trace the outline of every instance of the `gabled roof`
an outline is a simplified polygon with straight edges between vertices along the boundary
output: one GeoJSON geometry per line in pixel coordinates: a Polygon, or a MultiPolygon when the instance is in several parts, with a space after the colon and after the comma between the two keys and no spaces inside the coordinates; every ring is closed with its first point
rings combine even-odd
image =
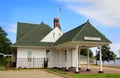
{"type": "Polygon", "coordinates": [[[17,32],[17,40],[15,44],[12,46],[43,46],[47,47],[54,46],[61,44],[63,44],[67,42],[75,41],[84,42],[96,42],[111,43],[111,41],[109,40],[101,33],[88,22],[90,21],[87,21],[87,22],[67,32],[62,35],[55,43],[53,42],[42,42],[40,41],[53,30],[50,26],[47,25],[42,22],[41,24],[36,24],[20,23],[20,22],[18,23],[17,32]],[[100,37],[100,40],[88,40],[90,39],[85,40],[85,37],[92,38],[97,38],[99,39],[100,37]]]}
{"type": "Polygon", "coordinates": [[[51,27],[47,25],[42,22],[41,24],[34,24],[22,23],[18,23],[17,36],[17,40],[15,44],[13,45],[27,46],[49,46],[53,44],[53,43],[40,42],[40,40],[44,38],[52,29],[51,27]]]}
{"type": "Polygon", "coordinates": [[[37,24],[33,24],[25,23],[18,22],[17,25],[17,40],[21,38],[23,36],[30,31],[35,27],[37,26],[37,24]]]}
{"type": "Polygon", "coordinates": [[[84,37],[94,37],[98,38],[98,37],[102,40],[98,41],[90,40],[90,42],[100,42],[111,43],[111,41],[109,40],[101,33],[88,22],[90,21],[87,21],[87,22],[75,28],[70,31],[69,31],[62,35],[62,37],[61,37],[56,41],[55,45],[56,45],[68,42],[73,41],[84,41],[85,43],[85,41],[89,42],[89,40],[85,40],[84,37]]]}

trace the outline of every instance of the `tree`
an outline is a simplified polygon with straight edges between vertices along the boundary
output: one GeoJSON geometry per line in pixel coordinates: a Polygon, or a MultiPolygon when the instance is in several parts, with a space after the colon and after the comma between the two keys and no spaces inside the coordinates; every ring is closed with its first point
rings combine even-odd
{"type": "MultiPolygon", "coordinates": [[[[88,53],[87,49],[81,49],[81,50],[80,54],[86,56],[87,56],[87,51],[88,53]]],[[[92,58],[93,57],[93,53],[90,49],[89,51],[89,57],[92,58]]]]}
{"type": "Polygon", "coordinates": [[[118,50],[119,54],[119,58],[120,56],[120,49],[118,50]]]}
{"type": "MultiPolygon", "coordinates": [[[[104,45],[104,47],[103,45],[101,50],[102,56],[102,61],[104,62],[105,61],[110,62],[111,60],[115,61],[115,57],[116,57],[115,53],[112,51],[110,51],[110,47],[108,45],[104,45]]],[[[99,50],[98,53],[96,55],[96,60],[99,60],[99,50]]]]}
{"type": "Polygon", "coordinates": [[[11,54],[11,47],[10,49],[11,42],[7,37],[7,33],[1,28],[3,27],[0,27],[0,53],[9,54],[11,54]]]}

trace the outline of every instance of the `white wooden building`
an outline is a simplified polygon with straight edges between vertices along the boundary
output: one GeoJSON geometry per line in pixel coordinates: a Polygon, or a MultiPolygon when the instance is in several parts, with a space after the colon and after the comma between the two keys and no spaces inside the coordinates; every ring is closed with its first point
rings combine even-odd
{"type": "MultiPolygon", "coordinates": [[[[37,24],[21,23],[20,22],[18,23],[17,32],[17,38],[16,43],[11,47],[16,47],[17,49],[17,61],[16,67],[19,68],[19,67],[24,68],[39,68],[48,67],[52,68],[54,67],[61,68],[65,67],[68,71],[70,67],[74,67],[76,68],[75,73],[79,72],[80,60],[79,62],[80,49],[86,48],[87,50],[88,48],[88,63],[87,68],[88,72],[90,70],[89,57],[89,48],[95,47],[99,47],[100,53],[101,53],[101,46],[104,45],[112,43],[102,34],[95,28],[91,25],[89,21],[88,21],[81,25],[65,33],[62,32],[59,22],[59,20],[58,18],[54,18],[54,28],[52,28],[42,22],[41,24],[37,24]]],[[[101,73],[103,72],[102,65],[102,61],[101,54],[100,55],[100,68],[99,72],[101,73]]]]}

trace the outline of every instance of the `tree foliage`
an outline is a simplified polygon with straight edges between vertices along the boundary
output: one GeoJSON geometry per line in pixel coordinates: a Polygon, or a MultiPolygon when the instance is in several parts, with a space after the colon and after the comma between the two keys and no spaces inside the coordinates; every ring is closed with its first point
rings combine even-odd
{"type": "MultiPolygon", "coordinates": [[[[104,45],[104,47],[103,45],[101,50],[102,58],[103,63],[105,61],[110,62],[112,59],[114,61],[116,56],[114,52],[112,51],[110,51],[110,47],[108,45],[104,45]]],[[[96,60],[99,60],[99,50],[98,53],[96,55],[96,60]]]]}
{"type": "Polygon", "coordinates": [[[1,26],[0,29],[0,53],[9,54],[11,53],[11,48],[10,47],[11,41],[7,38],[7,34],[2,28],[1,26]]]}
{"type": "MultiPolygon", "coordinates": [[[[80,54],[86,56],[87,56],[87,52],[88,53],[87,49],[81,49],[81,50],[80,54]]],[[[93,57],[93,53],[90,49],[89,51],[89,57],[92,58],[93,57]]]]}
{"type": "Polygon", "coordinates": [[[7,59],[5,57],[1,57],[0,60],[0,66],[6,66],[7,64],[7,59]]]}

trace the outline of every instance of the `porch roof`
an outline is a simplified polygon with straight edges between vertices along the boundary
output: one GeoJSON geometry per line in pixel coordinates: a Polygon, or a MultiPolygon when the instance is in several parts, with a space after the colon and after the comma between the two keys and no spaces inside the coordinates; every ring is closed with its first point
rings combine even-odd
{"type": "Polygon", "coordinates": [[[102,43],[106,44],[110,44],[112,42],[106,38],[103,34],[99,32],[96,28],[91,25],[89,21],[87,21],[87,22],[79,26],[78,27],[71,30],[62,35],[62,37],[61,37],[57,40],[55,44],[56,46],[61,44],[65,44],[69,42],[74,42],[72,41],[77,42],[92,43],[100,43],[104,44],[102,43]]]}

